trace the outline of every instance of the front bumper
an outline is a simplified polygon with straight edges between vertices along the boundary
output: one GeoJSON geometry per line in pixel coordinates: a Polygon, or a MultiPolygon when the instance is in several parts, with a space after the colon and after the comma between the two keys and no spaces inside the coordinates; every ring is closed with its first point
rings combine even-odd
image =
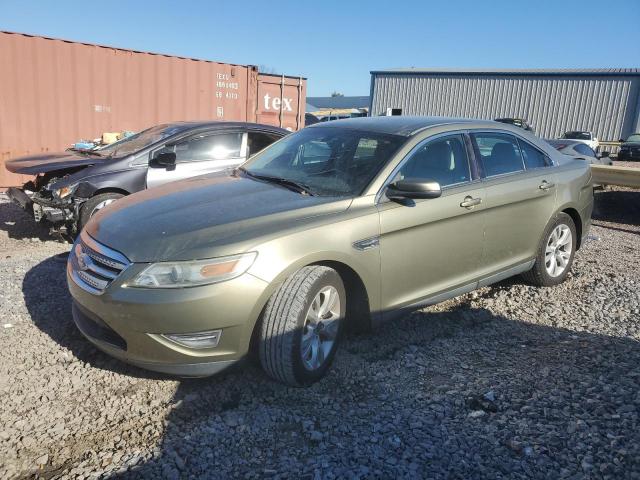
{"type": "Polygon", "coordinates": [[[56,225],[63,224],[74,219],[75,213],[71,205],[55,205],[54,202],[47,202],[39,201],[34,195],[30,195],[21,189],[12,187],[7,190],[7,195],[11,201],[19,206],[32,216],[36,222],[40,222],[44,221],[56,225]]]}
{"type": "Polygon", "coordinates": [[[26,211],[32,211],[33,206],[33,202],[30,196],[22,190],[14,187],[7,188],[6,194],[11,201],[19,206],[26,211]]]}
{"type": "Polygon", "coordinates": [[[99,295],[90,292],[78,285],[71,275],[74,261],[71,254],[67,269],[67,279],[70,292],[73,298],[73,318],[81,333],[100,349],[125,362],[147,369],[180,376],[202,376],[214,374],[226,368],[245,356],[248,351],[253,328],[266,298],[267,283],[249,274],[245,274],[233,280],[206,286],[177,289],[148,289],[125,287],[124,283],[144,268],[147,264],[132,264],[99,295]],[[218,346],[208,349],[193,349],[177,344],[166,338],[163,334],[197,333],[221,328],[222,332],[218,346]]]}
{"type": "Polygon", "coordinates": [[[620,150],[618,154],[618,160],[623,161],[629,161],[640,160],[640,149],[636,148],[631,148],[633,149],[620,150]]]}

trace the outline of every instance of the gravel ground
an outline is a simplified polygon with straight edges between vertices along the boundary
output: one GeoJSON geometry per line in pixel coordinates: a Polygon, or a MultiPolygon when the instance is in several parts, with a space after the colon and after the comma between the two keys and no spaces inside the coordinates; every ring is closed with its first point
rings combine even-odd
{"type": "Polygon", "coordinates": [[[572,274],[565,284],[554,288],[532,288],[516,278],[410,315],[378,332],[345,338],[329,377],[307,389],[292,389],[270,381],[259,369],[247,363],[215,378],[180,380],[131,368],[95,350],[73,327],[64,279],[64,263],[54,257],[70,247],[47,239],[16,207],[0,199],[0,478],[79,478],[96,476],[135,478],[427,478],[640,478],[640,191],[619,189],[599,192],[591,236],[577,256],[572,274]]]}

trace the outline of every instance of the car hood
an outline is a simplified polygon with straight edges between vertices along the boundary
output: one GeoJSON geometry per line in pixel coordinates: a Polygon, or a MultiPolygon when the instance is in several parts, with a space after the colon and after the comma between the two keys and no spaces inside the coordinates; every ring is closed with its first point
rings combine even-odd
{"type": "Polygon", "coordinates": [[[104,163],[107,159],[106,157],[100,157],[93,155],[84,155],[74,152],[63,152],[57,153],[21,157],[10,160],[5,163],[7,170],[14,173],[28,174],[32,175],[67,169],[104,163]]]}
{"type": "Polygon", "coordinates": [[[122,253],[133,262],[148,262],[201,259],[243,252],[255,246],[258,239],[281,232],[289,228],[300,228],[305,220],[346,210],[351,203],[351,199],[332,197],[307,196],[280,186],[230,174],[211,174],[185,180],[146,190],[117,201],[99,212],[86,226],[87,233],[101,243],[122,253]]]}

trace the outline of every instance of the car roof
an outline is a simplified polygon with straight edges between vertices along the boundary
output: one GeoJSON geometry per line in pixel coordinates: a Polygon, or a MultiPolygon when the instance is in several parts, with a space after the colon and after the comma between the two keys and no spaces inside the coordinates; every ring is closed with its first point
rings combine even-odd
{"type": "Polygon", "coordinates": [[[178,127],[184,132],[190,130],[214,128],[224,129],[237,128],[245,128],[265,131],[270,131],[274,133],[291,133],[285,129],[276,126],[247,122],[212,121],[179,121],[177,122],[171,122],[166,124],[167,126],[178,127]]]}
{"type": "Polygon", "coordinates": [[[441,125],[454,124],[474,124],[474,128],[484,126],[494,128],[499,124],[495,121],[449,117],[423,116],[380,116],[378,117],[359,117],[320,123],[312,125],[306,128],[329,128],[336,127],[367,131],[379,133],[409,137],[427,128],[441,125]]]}

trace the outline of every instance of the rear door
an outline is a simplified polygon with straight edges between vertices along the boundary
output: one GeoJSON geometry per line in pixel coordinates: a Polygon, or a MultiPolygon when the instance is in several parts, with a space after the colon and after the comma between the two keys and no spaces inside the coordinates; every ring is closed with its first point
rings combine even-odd
{"type": "Polygon", "coordinates": [[[512,133],[493,132],[471,132],[477,158],[481,160],[483,183],[486,193],[485,243],[482,264],[482,275],[493,273],[520,265],[533,258],[544,230],[554,211],[555,205],[557,175],[550,159],[546,154],[530,143],[512,133]]]}
{"type": "Polygon", "coordinates": [[[396,170],[389,183],[405,178],[417,178],[435,180],[441,185],[442,193],[440,198],[400,202],[388,201],[383,195],[379,204],[381,236],[380,242],[383,309],[391,309],[412,305],[442,292],[473,283],[480,265],[483,247],[484,214],[484,187],[471,173],[468,148],[463,132],[432,137],[417,145],[396,170]]]}
{"type": "Polygon", "coordinates": [[[175,143],[165,145],[151,152],[149,166],[147,173],[147,188],[151,188],[165,183],[212,172],[219,171],[236,166],[246,160],[247,144],[247,133],[240,131],[215,132],[217,133],[208,132],[195,134],[179,140],[175,143]],[[159,154],[166,151],[175,152],[176,156],[176,165],[168,167],[157,165],[153,159],[159,154]]]}

